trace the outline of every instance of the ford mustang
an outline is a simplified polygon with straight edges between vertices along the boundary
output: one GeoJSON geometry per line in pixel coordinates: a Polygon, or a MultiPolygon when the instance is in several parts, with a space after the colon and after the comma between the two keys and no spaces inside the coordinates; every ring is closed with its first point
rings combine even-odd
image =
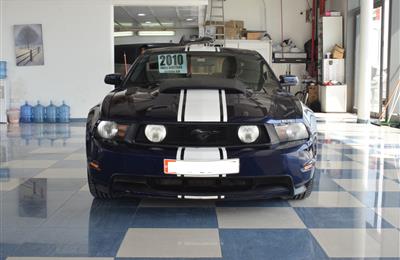
{"type": "Polygon", "coordinates": [[[292,199],[302,199],[308,197],[312,191],[316,154],[316,121],[313,112],[292,95],[284,90],[264,58],[255,51],[196,45],[192,45],[151,49],[140,55],[123,78],[120,74],[110,74],[105,77],[105,83],[116,86],[101,102],[89,111],[86,128],[86,144],[89,190],[94,197],[105,199],[127,196],[161,198],[229,200],[277,198],[292,199]]]}

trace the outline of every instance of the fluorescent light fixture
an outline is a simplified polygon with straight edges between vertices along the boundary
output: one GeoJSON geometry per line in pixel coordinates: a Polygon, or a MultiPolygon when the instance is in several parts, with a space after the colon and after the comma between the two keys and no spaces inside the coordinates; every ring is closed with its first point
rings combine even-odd
{"type": "Polygon", "coordinates": [[[151,24],[153,22],[149,21],[144,22],[147,24],[151,24]]]}
{"type": "Polygon", "coordinates": [[[164,26],[172,26],[175,24],[172,22],[161,22],[161,25],[164,26]]]}
{"type": "Polygon", "coordinates": [[[144,13],[139,13],[136,15],[141,16],[142,16],[142,17],[147,15],[144,13]]]}
{"type": "Polygon", "coordinates": [[[191,18],[186,18],[186,21],[193,21],[195,19],[191,18]]]}
{"type": "Polygon", "coordinates": [[[133,34],[133,31],[117,31],[119,32],[114,32],[114,37],[124,37],[133,36],[134,32],[133,34]]]}
{"type": "Polygon", "coordinates": [[[131,22],[120,22],[120,26],[121,25],[125,27],[132,27],[133,25],[133,23],[131,22]]]}
{"type": "Polygon", "coordinates": [[[138,31],[138,35],[141,36],[173,36],[175,35],[175,31],[138,31]]]}

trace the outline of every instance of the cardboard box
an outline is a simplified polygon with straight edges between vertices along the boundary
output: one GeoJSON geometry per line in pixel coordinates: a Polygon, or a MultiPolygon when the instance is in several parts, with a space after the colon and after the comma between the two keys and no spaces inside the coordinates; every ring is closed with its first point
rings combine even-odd
{"type": "Polygon", "coordinates": [[[308,89],[308,97],[307,104],[310,104],[314,102],[319,100],[319,86],[317,85],[310,85],[308,89]]]}
{"type": "Polygon", "coordinates": [[[258,40],[262,38],[264,34],[264,32],[247,32],[247,39],[250,40],[258,40]]]}
{"type": "Polygon", "coordinates": [[[240,39],[240,37],[241,29],[237,28],[225,27],[225,38],[228,39],[240,39]]]}
{"type": "Polygon", "coordinates": [[[345,49],[341,46],[336,44],[332,51],[332,58],[335,59],[343,59],[344,57],[345,49]]]}
{"type": "Polygon", "coordinates": [[[225,22],[225,27],[233,28],[242,29],[244,28],[244,21],[238,20],[232,20],[225,22]]]}

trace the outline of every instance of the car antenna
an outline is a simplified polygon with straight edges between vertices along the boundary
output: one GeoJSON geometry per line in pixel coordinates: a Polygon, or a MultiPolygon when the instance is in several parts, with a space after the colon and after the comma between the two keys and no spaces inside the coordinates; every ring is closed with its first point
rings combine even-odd
{"type": "Polygon", "coordinates": [[[123,55],[124,59],[124,63],[125,71],[125,75],[129,74],[128,73],[128,70],[127,59],[125,51],[123,55]]]}

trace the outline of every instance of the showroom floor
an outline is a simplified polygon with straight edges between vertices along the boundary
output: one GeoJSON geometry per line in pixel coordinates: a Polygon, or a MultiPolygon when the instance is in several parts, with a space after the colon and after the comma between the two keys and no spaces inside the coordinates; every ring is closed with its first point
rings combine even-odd
{"type": "Polygon", "coordinates": [[[314,191],[311,197],[303,201],[285,201],[281,200],[237,202],[179,201],[125,200],[105,202],[94,200],[89,193],[86,181],[84,138],[84,123],[76,123],[65,125],[46,125],[0,126],[1,150],[0,190],[1,194],[1,216],[0,259],[47,259],[60,259],[54,257],[71,257],[67,259],[143,259],[164,257],[169,259],[188,258],[243,260],[254,259],[325,259],[329,257],[349,258],[354,257],[400,257],[400,130],[338,122],[332,120],[328,123],[319,123],[319,157],[314,191]]]}

